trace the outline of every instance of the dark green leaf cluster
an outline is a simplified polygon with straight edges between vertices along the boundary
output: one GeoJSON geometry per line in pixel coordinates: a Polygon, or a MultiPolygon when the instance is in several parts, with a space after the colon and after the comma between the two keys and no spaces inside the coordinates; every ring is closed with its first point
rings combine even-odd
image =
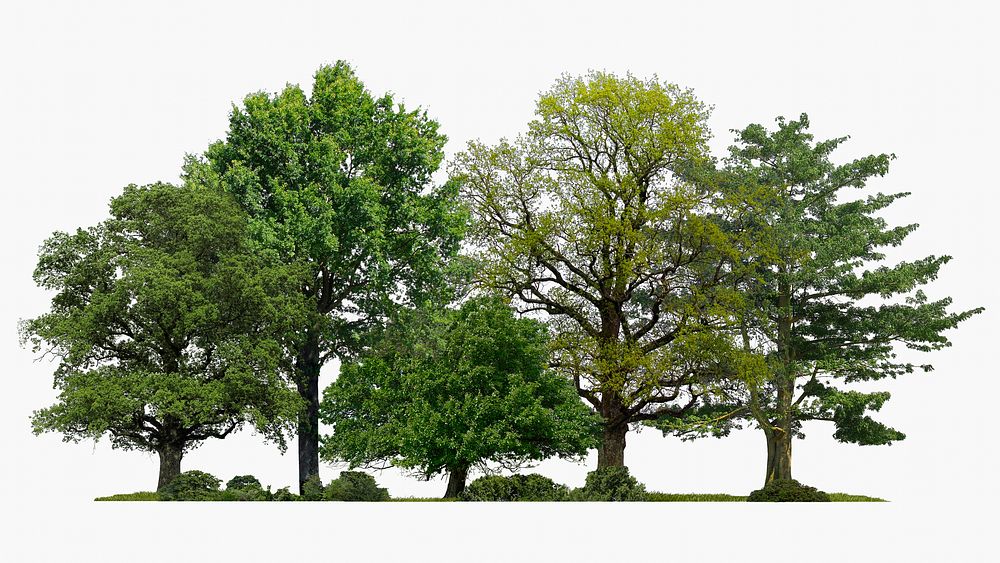
{"type": "Polygon", "coordinates": [[[826,493],[818,490],[814,487],[804,485],[793,479],[780,479],[772,481],[761,489],[751,492],[747,498],[747,502],[830,502],[832,498],[826,493]]]}
{"type": "Polygon", "coordinates": [[[562,501],[568,499],[569,489],[564,485],[559,484],[548,478],[538,474],[532,474],[524,475],[516,474],[509,476],[490,475],[482,477],[470,483],[461,496],[461,500],[470,501],[505,502],[518,501],[562,501]]]}

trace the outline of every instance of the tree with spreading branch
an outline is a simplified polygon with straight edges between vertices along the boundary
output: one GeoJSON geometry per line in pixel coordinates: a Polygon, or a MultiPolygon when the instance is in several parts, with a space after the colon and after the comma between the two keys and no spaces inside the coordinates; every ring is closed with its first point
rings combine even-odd
{"type": "Polygon", "coordinates": [[[598,467],[623,466],[627,432],[631,424],[687,413],[705,392],[699,361],[690,356],[725,323],[734,293],[726,289],[729,278],[737,274],[739,246],[716,218],[728,212],[711,182],[692,181],[691,171],[707,160],[707,108],[689,91],[667,83],[595,72],[581,78],[565,76],[538,100],[535,119],[524,136],[489,147],[475,141],[456,160],[452,176],[459,181],[474,214],[473,236],[485,283],[514,297],[523,312],[537,311],[546,314],[553,338],[553,366],[574,382],[577,392],[604,419],[603,436],[598,452],[598,467]]]}

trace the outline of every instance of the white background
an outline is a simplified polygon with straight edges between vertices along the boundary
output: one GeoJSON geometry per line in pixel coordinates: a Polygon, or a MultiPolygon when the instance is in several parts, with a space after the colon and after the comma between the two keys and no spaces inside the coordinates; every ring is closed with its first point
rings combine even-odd
{"type": "MultiPolygon", "coordinates": [[[[580,560],[992,561],[998,466],[996,439],[998,273],[996,139],[998,120],[997,13],[990,3],[948,2],[536,2],[479,3],[335,2],[4,3],[0,13],[0,165],[3,198],[0,351],[5,382],[0,395],[0,561],[160,561],[180,555],[187,560],[292,560],[314,555],[320,560],[580,560]],[[592,505],[320,504],[207,505],[92,503],[93,496],[154,488],[156,456],[111,450],[107,443],[62,444],[58,435],[32,436],[28,416],[54,400],[50,362],[34,362],[33,353],[18,346],[16,321],[43,313],[49,297],[30,280],[38,246],[51,232],[93,224],[105,217],[107,202],[127,184],[177,179],[183,155],[224,136],[231,104],[253,90],[277,91],[288,82],[309,87],[317,66],[348,59],[373,93],[392,91],[409,106],[422,106],[443,125],[451,156],[474,137],[489,142],[519,133],[532,116],[534,99],[561,74],[597,69],[651,76],[690,87],[713,107],[714,151],[721,156],[734,128],[808,111],[818,138],[851,134],[838,160],[880,151],[898,154],[889,175],[874,185],[879,190],[913,192],[885,215],[893,222],[919,222],[922,226],[893,257],[954,256],[928,294],[954,297],[956,309],[986,306],[988,310],[950,334],[955,346],[929,357],[937,371],[880,385],[894,395],[878,417],[908,434],[907,440],[886,448],[837,444],[826,425],[807,426],[808,439],[795,443],[795,476],[823,490],[878,495],[894,502],[882,505],[774,506],[711,504],[592,505]]],[[[723,440],[682,443],[649,430],[631,437],[625,458],[633,473],[653,491],[746,493],[760,485],[764,467],[764,438],[750,429],[723,440]]],[[[275,488],[294,484],[297,461],[246,433],[221,441],[211,441],[185,458],[184,469],[204,469],[224,479],[250,472],[275,488]]],[[[388,470],[377,477],[396,496],[439,496],[445,481],[423,482],[388,470]]],[[[596,463],[593,455],[584,465],[547,461],[536,470],[575,487],[596,463]]],[[[337,372],[329,366],[323,385],[337,372]]]]}

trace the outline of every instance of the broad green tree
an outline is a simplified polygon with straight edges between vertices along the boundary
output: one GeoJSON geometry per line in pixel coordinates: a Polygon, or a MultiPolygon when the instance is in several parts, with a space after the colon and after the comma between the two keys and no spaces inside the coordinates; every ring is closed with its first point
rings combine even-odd
{"type": "Polygon", "coordinates": [[[288,354],[295,367],[295,383],[305,405],[298,423],[299,485],[319,470],[318,430],[319,378],[321,367],[333,358],[347,358],[361,347],[360,338],[381,321],[392,303],[422,292],[434,286],[440,262],[456,251],[464,225],[454,185],[432,186],[431,177],[442,161],[445,138],[438,130],[438,124],[420,110],[408,110],[388,94],[375,98],[345,62],[318,69],[309,95],[293,84],[274,96],[262,92],[249,95],[231,114],[227,138],[209,147],[204,160],[189,160],[186,179],[191,183],[221,184],[251,216],[251,232],[260,247],[275,251],[287,264],[303,264],[308,273],[299,290],[312,304],[311,318],[293,331],[297,341],[288,354]]]}
{"type": "Polygon", "coordinates": [[[294,290],[295,274],[250,252],[247,242],[245,217],[228,195],[213,191],[158,184],[142,187],[130,186],[110,203],[111,218],[94,227],[70,233],[57,232],[43,244],[34,276],[40,286],[55,293],[48,313],[22,323],[22,338],[32,343],[35,351],[58,360],[54,384],[60,393],[56,404],[33,413],[34,432],[57,431],[71,441],[109,436],[113,447],[157,452],[160,460],[158,490],[179,474],[183,454],[209,438],[223,438],[247,424],[285,448],[282,434],[299,411],[298,398],[282,376],[280,336],[288,330],[282,325],[299,317],[300,306],[285,294],[294,290]]]}
{"type": "Polygon", "coordinates": [[[733,292],[724,290],[739,250],[714,216],[721,213],[719,195],[711,182],[691,181],[686,171],[697,170],[707,159],[707,108],[688,90],[660,82],[595,72],[583,77],[564,77],[538,99],[535,119],[524,136],[489,147],[475,141],[456,160],[452,173],[460,183],[474,214],[473,236],[485,283],[514,297],[522,310],[546,312],[553,335],[554,366],[574,383],[578,393],[604,419],[603,437],[598,452],[598,467],[623,466],[626,435],[632,423],[681,415],[697,404],[701,391],[687,356],[727,318],[723,313],[733,292]]]}
{"type": "Polygon", "coordinates": [[[597,421],[566,379],[548,368],[548,336],[546,326],[535,320],[516,317],[506,301],[493,297],[474,297],[457,309],[429,307],[406,311],[382,335],[378,345],[356,361],[344,365],[337,380],[325,390],[321,411],[323,420],[334,428],[332,435],[323,438],[323,458],[366,467],[392,465],[413,469],[427,479],[444,471],[450,476],[445,497],[457,497],[464,489],[470,469],[492,463],[515,469],[527,462],[554,456],[574,458],[582,456],[596,443],[597,421]]]}
{"type": "Polygon", "coordinates": [[[832,421],[836,440],[863,445],[881,445],[904,439],[905,434],[871,417],[890,397],[886,391],[863,392],[851,389],[849,383],[884,379],[933,368],[898,356],[901,349],[928,352],[951,345],[944,333],[983,309],[950,312],[951,298],[929,299],[921,287],[934,280],[951,257],[932,255],[916,260],[887,263],[885,249],[900,246],[918,224],[891,226],[878,214],[907,193],[852,196],[849,192],[865,188],[870,179],[887,174],[892,155],[869,155],[840,165],[832,163],[830,155],[847,137],[813,143],[806,114],[795,121],[777,120],[778,128],[772,132],[757,123],[739,131],[722,175],[730,190],[755,196],[755,226],[770,254],[755,261],[754,273],[740,285],[748,306],[739,317],[732,352],[718,354],[718,365],[734,377],[724,400],[715,405],[716,412],[726,411],[725,402],[762,429],[767,441],[766,481],[792,478],[792,438],[802,436],[804,421],[832,421]]]}

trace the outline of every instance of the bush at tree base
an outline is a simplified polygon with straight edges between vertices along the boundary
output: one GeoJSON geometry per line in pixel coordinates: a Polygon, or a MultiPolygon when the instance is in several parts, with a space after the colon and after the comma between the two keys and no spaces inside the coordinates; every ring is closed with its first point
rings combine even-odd
{"type": "Polygon", "coordinates": [[[462,495],[462,500],[469,501],[490,501],[494,502],[515,501],[561,501],[566,500],[570,490],[564,485],[559,484],[548,478],[538,474],[529,475],[495,476],[484,476],[470,483],[462,495]]]}
{"type": "Polygon", "coordinates": [[[828,494],[818,490],[814,487],[804,485],[793,479],[780,479],[769,482],[763,488],[751,492],[746,502],[830,502],[831,500],[828,494]]]}
{"type": "Polygon", "coordinates": [[[645,487],[630,475],[627,467],[606,467],[588,473],[584,487],[574,490],[570,495],[569,500],[578,501],[645,501],[647,495],[645,487]]]}
{"type": "Polygon", "coordinates": [[[218,500],[221,480],[208,473],[197,470],[192,470],[181,473],[170,482],[159,494],[161,500],[170,501],[191,501],[218,500]]]}

